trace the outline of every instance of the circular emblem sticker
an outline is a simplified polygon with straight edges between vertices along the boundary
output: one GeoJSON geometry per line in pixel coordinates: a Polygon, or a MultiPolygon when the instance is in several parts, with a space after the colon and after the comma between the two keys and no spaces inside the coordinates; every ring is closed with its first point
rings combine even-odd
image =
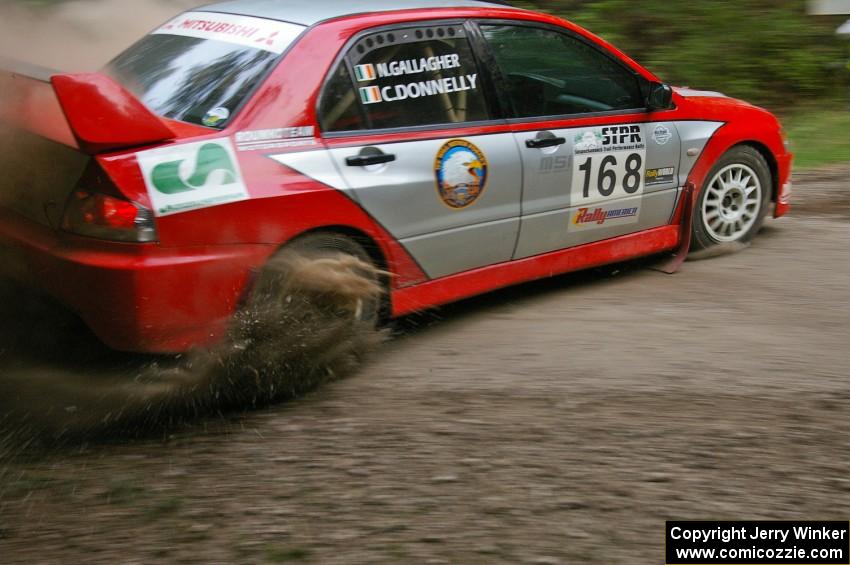
{"type": "Polygon", "coordinates": [[[224,107],[216,107],[206,113],[202,120],[203,125],[210,127],[215,127],[220,125],[230,117],[230,111],[224,107]]]}
{"type": "Polygon", "coordinates": [[[664,145],[668,143],[672,136],[671,132],[666,126],[662,125],[658,125],[654,130],[653,134],[653,138],[655,142],[659,145],[664,145]]]}
{"type": "Polygon", "coordinates": [[[451,140],[444,144],[437,153],[435,164],[435,169],[438,193],[443,202],[448,206],[455,209],[462,209],[474,203],[482,194],[486,185],[488,173],[488,163],[482,151],[476,145],[464,140],[451,140]]]}

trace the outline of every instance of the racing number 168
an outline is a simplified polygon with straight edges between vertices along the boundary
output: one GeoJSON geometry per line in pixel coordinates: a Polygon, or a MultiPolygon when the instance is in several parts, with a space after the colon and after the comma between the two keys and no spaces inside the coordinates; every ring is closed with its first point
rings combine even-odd
{"type": "MultiPolygon", "coordinates": [[[[627,194],[634,194],[641,186],[643,160],[640,153],[632,153],[625,158],[625,169],[622,179],[618,179],[618,161],[616,155],[608,155],[602,158],[596,178],[596,189],[603,198],[611,196],[619,184],[627,194]]],[[[588,157],[583,164],[577,168],[584,173],[583,189],[583,198],[590,198],[591,182],[594,169],[594,157],[588,157]]]]}

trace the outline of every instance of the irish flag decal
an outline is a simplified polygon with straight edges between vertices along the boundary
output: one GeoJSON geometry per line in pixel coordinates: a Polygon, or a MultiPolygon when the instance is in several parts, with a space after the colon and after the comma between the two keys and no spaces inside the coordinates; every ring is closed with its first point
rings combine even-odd
{"type": "Polygon", "coordinates": [[[379,87],[375,86],[360,88],[360,92],[361,100],[364,104],[370,104],[382,102],[381,94],[379,87]]]}
{"type": "Polygon", "coordinates": [[[374,66],[372,64],[356,65],[355,68],[355,72],[357,79],[361,82],[374,80],[376,78],[376,74],[374,66]]]}

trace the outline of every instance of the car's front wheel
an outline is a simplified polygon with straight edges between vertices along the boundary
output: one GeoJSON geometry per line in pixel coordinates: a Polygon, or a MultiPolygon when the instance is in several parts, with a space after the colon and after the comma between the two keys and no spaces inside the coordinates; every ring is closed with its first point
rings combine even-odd
{"type": "Polygon", "coordinates": [[[761,228],[770,201],[771,187],[771,174],[767,162],[757,150],[749,146],[738,146],[723,155],[711,170],[700,194],[694,214],[692,249],[705,249],[718,244],[747,243],[756,235],[761,228]]]}

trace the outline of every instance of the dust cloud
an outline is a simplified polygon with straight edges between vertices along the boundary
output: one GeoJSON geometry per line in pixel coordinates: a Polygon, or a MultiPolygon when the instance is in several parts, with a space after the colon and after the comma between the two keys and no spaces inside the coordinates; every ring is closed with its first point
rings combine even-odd
{"type": "Polygon", "coordinates": [[[228,336],[221,345],[173,357],[133,356],[110,351],[96,340],[79,320],[45,298],[4,279],[0,294],[0,439],[0,458],[33,445],[45,447],[100,438],[146,435],[167,430],[188,420],[230,410],[255,407],[296,396],[348,373],[383,337],[368,317],[358,316],[364,305],[380,299],[379,273],[358,259],[342,255],[311,259],[294,252],[283,252],[264,271],[262,289],[234,316],[228,336]]]}
{"type": "Polygon", "coordinates": [[[83,72],[96,70],[161,23],[185,10],[208,2],[193,0],[75,0],[46,5],[21,2],[7,2],[0,6],[0,57],[68,72],[83,72]]]}
{"type": "MultiPolygon", "coordinates": [[[[291,253],[281,255],[266,271],[263,279],[272,278],[274,292],[265,292],[242,309],[233,319],[228,338],[216,348],[193,351],[179,357],[149,357],[116,353],[103,346],[76,317],[37,292],[9,281],[33,279],[18,271],[14,277],[0,275],[0,459],[34,444],[52,446],[86,438],[138,434],[165,429],[191,418],[245,407],[249,408],[299,394],[346,373],[380,337],[373,324],[360,321],[351,309],[376,300],[380,290],[375,273],[365,273],[370,267],[349,257],[308,258],[291,253]]],[[[181,11],[202,4],[196,1],[78,0],[37,7],[22,3],[0,6],[0,56],[54,69],[73,72],[95,70],[151,29],[181,11]]],[[[48,167],[36,150],[17,152],[18,167],[48,167]]],[[[0,194],[13,195],[12,177],[0,177],[0,194]]],[[[10,270],[16,263],[0,256],[0,266],[10,270]]],[[[11,141],[7,130],[0,138],[11,141]]]]}

